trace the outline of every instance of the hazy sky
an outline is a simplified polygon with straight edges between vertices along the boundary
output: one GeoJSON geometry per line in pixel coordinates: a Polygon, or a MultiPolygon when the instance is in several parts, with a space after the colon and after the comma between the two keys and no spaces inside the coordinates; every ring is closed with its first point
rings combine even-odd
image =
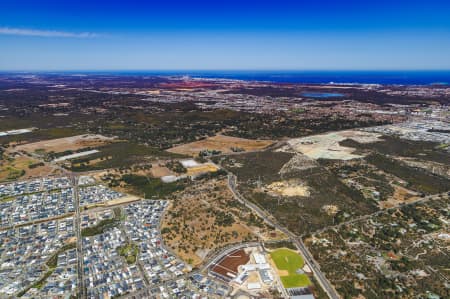
{"type": "Polygon", "coordinates": [[[360,69],[450,69],[450,1],[427,0],[330,1],[286,1],[282,0],[264,1],[227,0],[193,1],[94,1],[0,0],[0,70],[184,70],[233,69],[284,70],[337,69],[341,70],[360,69]]]}

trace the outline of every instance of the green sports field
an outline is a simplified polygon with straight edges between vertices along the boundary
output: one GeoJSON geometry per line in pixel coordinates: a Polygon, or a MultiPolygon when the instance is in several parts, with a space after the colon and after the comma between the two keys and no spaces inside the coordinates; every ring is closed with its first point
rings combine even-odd
{"type": "Polygon", "coordinates": [[[296,271],[304,266],[304,261],[302,257],[296,252],[286,248],[280,248],[270,253],[271,257],[279,270],[286,270],[289,274],[286,276],[280,276],[281,280],[285,288],[304,287],[310,285],[311,283],[307,275],[305,274],[297,274],[296,271]]]}

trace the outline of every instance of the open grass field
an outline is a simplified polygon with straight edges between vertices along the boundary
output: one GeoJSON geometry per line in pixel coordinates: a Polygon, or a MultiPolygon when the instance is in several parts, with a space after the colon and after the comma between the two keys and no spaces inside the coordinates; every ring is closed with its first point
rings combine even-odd
{"type": "Polygon", "coordinates": [[[48,152],[52,151],[54,152],[58,152],[70,150],[77,150],[82,148],[91,147],[95,147],[103,145],[111,142],[112,138],[105,137],[101,135],[95,135],[88,134],[84,135],[80,135],[68,137],[59,138],[50,140],[45,140],[22,145],[16,146],[15,150],[30,152],[31,153],[37,150],[42,150],[48,152]]]}
{"type": "Polygon", "coordinates": [[[311,284],[311,282],[306,274],[298,274],[297,270],[302,268],[304,265],[304,260],[299,254],[294,251],[290,249],[284,248],[273,250],[270,255],[276,266],[283,274],[288,273],[287,275],[280,275],[281,280],[285,288],[303,287],[307,286],[311,284]]]}
{"type": "Polygon", "coordinates": [[[147,160],[151,157],[161,157],[179,158],[178,155],[169,153],[150,146],[124,141],[120,141],[118,142],[114,142],[95,148],[100,152],[88,156],[72,160],[72,166],[69,168],[73,171],[85,171],[98,170],[110,168],[129,167],[136,163],[140,163],[147,160]],[[98,162],[92,163],[90,162],[94,160],[98,162]]]}
{"type": "Polygon", "coordinates": [[[147,160],[148,158],[158,156],[171,157],[175,158],[179,156],[148,146],[124,141],[119,141],[117,142],[113,142],[96,148],[100,152],[87,156],[71,160],[72,164],[70,168],[73,171],[88,171],[106,169],[110,168],[129,167],[136,163],[140,163],[147,160]],[[90,161],[96,161],[94,163],[90,161]]]}
{"type": "MultiPolygon", "coordinates": [[[[79,135],[85,133],[85,131],[80,130],[70,127],[56,127],[44,129],[39,126],[38,125],[39,129],[31,132],[18,135],[12,135],[0,137],[0,143],[6,144],[10,143],[12,145],[19,145],[28,143],[32,143],[41,141],[54,139],[74,136],[79,135]]],[[[0,121],[0,127],[4,128],[4,122],[0,121]]],[[[20,127],[12,127],[15,128],[22,128],[20,127]]]]}
{"type": "Polygon", "coordinates": [[[8,158],[0,161],[0,182],[14,180],[20,178],[24,179],[28,179],[34,177],[44,176],[50,174],[53,169],[46,164],[33,167],[29,167],[36,164],[40,162],[33,158],[18,156],[20,157],[8,158]]]}
{"type": "Polygon", "coordinates": [[[193,156],[197,156],[201,151],[208,150],[212,150],[219,151],[223,153],[229,153],[233,152],[232,148],[237,148],[241,149],[245,151],[250,151],[261,150],[274,143],[270,140],[254,140],[242,138],[220,135],[215,136],[211,137],[201,140],[181,145],[168,149],[169,152],[186,155],[193,156]]]}
{"type": "Polygon", "coordinates": [[[311,285],[311,282],[309,278],[306,274],[294,274],[296,275],[282,276],[281,279],[283,286],[286,288],[305,287],[311,285]]]}
{"type": "Polygon", "coordinates": [[[302,268],[304,265],[304,260],[299,254],[292,250],[287,248],[281,248],[273,251],[270,254],[276,265],[279,270],[286,270],[290,273],[295,273],[297,269],[302,268]]]}
{"type": "Polygon", "coordinates": [[[145,198],[149,199],[154,197],[163,198],[172,194],[178,191],[182,191],[187,185],[187,182],[184,180],[179,180],[175,182],[167,183],[163,183],[160,179],[137,175],[131,174],[126,174],[121,177],[121,181],[125,182],[127,189],[127,193],[133,194],[145,198]]]}

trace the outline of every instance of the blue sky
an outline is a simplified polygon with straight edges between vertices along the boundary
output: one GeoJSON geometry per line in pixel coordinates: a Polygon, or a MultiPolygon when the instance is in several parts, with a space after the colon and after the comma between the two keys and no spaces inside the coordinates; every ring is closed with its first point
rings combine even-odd
{"type": "Polygon", "coordinates": [[[277,70],[357,70],[450,69],[450,1],[381,0],[377,1],[283,1],[234,1],[96,1],[0,0],[0,70],[212,70],[216,69],[277,70]]]}

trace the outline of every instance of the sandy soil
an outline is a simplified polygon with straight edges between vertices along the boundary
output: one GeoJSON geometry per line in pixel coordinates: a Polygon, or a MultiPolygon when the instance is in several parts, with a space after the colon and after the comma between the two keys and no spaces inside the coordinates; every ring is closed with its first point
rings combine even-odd
{"type": "Polygon", "coordinates": [[[297,180],[291,180],[287,181],[280,181],[274,182],[264,188],[270,193],[272,193],[275,195],[288,196],[286,197],[297,196],[309,196],[310,194],[308,187],[303,184],[297,180]]]}
{"type": "Polygon", "coordinates": [[[160,166],[159,163],[153,163],[150,172],[153,177],[159,178],[165,176],[174,175],[174,173],[164,166],[160,166]]]}
{"type": "Polygon", "coordinates": [[[291,173],[295,173],[297,171],[301,171],[317,167],[318,165],[317,161],[308,157],[306,155],[298,154],[297,154],[290,159],[286,164],[285,163],[279,172],[279,173],[282,177],[287,176],[291,173]]]}
{"type": "Polygon", "coordinates": [[[67,150],[76,150],[87,147],[95,147],[103,145],[112,142],[113,138],[106,137],[101,135],[94,135],[91,134],[87,135],[80,135],[62,138],[47,140],[31,143],[20,145],[14,148],[15,151],[24,151],[32,153],[37,150],[44,150],[47,152],[53,151],[56,152],[61,152],[67,150]]]}
{"type": "Polygon", "coordinates": [[[210,137],[203,140],[185,144],[168,149],[169,152],[193,156],[197,156],[200,151],[207,150],[217,150],[223,153],[232,153],[231,147],[241,148],[247,151],[251,151],[260,150],[265,148],[274,143],[274,141],[268,140],[253,140],[241,138],[227,136],[221,135],[215,135],[217,136],[210,137]]]}
{"type": "Polygon", "coordinates": [[[137,197],[132,195],[126,195],[126,196],[119,198],[115,199],[105,202],[105,206],[111,206],[128,203],[141,200],[137,197]]]}
{"type": "Polygon", "coordinates": [[[323,205],[321,209],[330,216],[334,216],[339,210],[339,208],[335,205],[323,205]]]}
{"type": "Polygon", "coordinates": [[[198,166],[188,168],[187,171],[187,175],[191,176],[195,176],[204,173],[211,172],[215,172],[219,169],[214,165],[209,163],[205,163],[198,166]]]}
{"type": "Polygon", "coordinates": [[[247,283],[260,283],[260,280],[258,275],[256,271],[252,271],[249,276],[247,280],[247,283]]]}
{"type": "Polygon", "coordinates": [[[232,193],[227,189],[226,180],[210,180],[189,187],[176,195],[176,199],[171,202],[162,220],[161,226],[162,230],[166,229],[170,229],[170,233],[163,233],[162,237],[166,245],[184,260],[195,266],[201,263],[206,254],[210,251],[227,244],[240,242],[250,235],[253,240],[256,237],[252,231],[240,218],[243,212],[240,207],[232,207],[232,193]],[[234,217],[234,223],[228,226],[221,226],[217,225],[216,220],[217,215],[222,212],[229,213],[234,217]]]}
{"type": "Polygon", "coordinates": [[[348,160],[363,157],[360,155],[353,154],[355,149],[339,145],[339,142],[348,139],[352,139],[360,143],[369,143],[378,141],[381,135],[374,133],[355,130],[347,130],[345,131],[333,132],[325,134],[316,135],[302,138],[292,139],[288,142],[293,149],[313,159],[329,159],[348,160]]]}
{"type": "Polygon", "coordinates": [[[419,198],[416,193],[412,191],[402,187],[394,185],[395,190],[393,196],[392,196],[385,201],[380,201],[379,204],[380,208],[389,208],[397,206],[401,204],[402,203],[409,203],[414,201],[418,199],[419,198]]]}
{"type": "Polygon", "coordinates": [[[67,244],[69,244],[73,242],[76,242],[77,238],[78,237],[72,237],[68,238],[65,242],[67,244]]]}

